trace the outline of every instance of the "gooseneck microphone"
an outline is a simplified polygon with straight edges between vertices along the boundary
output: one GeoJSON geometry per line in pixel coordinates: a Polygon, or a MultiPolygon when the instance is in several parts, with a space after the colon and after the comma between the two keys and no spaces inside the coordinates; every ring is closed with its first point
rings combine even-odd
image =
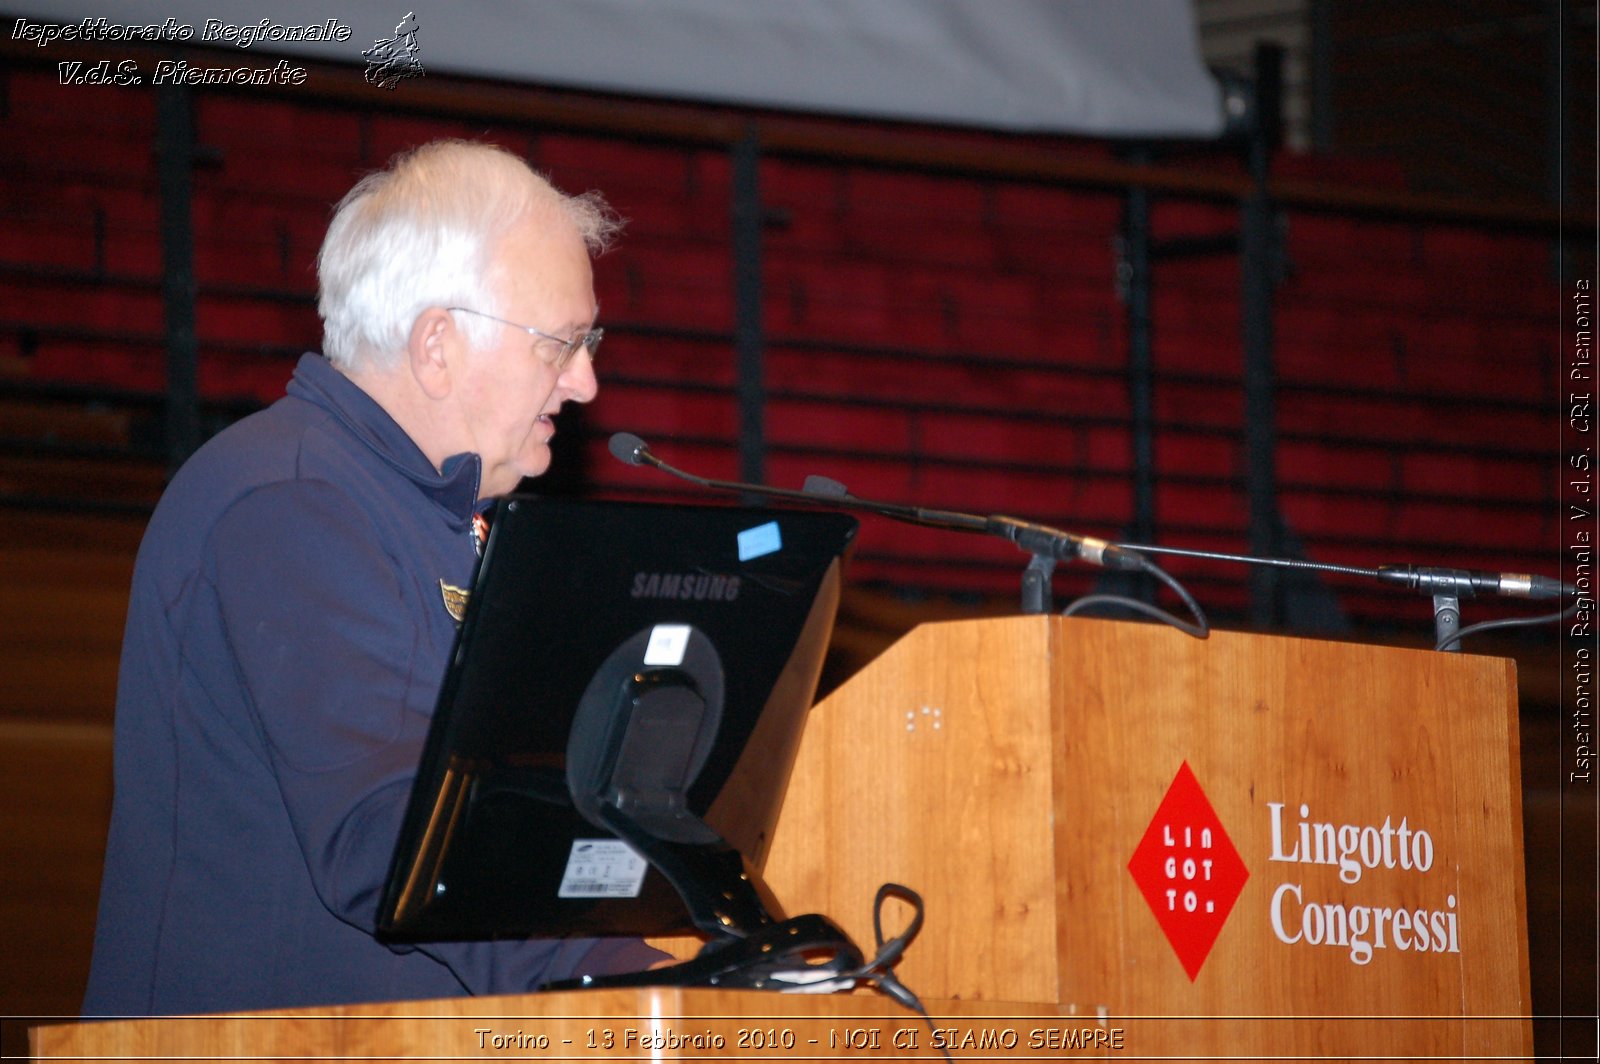
{"type": "MultiPolygon", "coordinates": [[[[1058,561],[1080,558],[1101,567],[1146,572],[1171,587],[1196,619],[1192,624],[1152,605],[1117,596],[1117,604],[1154,616],[1198,638],[1207,638],[1209,625],[1200,606],[1185,589],[1151,561],[1136,551],[1100,540],[1001,515],[981,516],[967,513],[867,500],[851,495],[843,484],[826,477],[808,477],[801,491],[702,477],[677,468],[656,457],[642,437],[621,431],[610,436],[609,449],[615,458],[629,465],[646,465],[703,487],[750,496],[796,501],[835,508],[856,510],[924,526],[1004,537],[1032,557],[1022,576],[1022,611],[1034,615],[1052,610],[1051,576],[1058,561]]],[[[1093,604],[1106,596],[1087,596],[1078,603],[1093,604]]]]}
{"type": "Polygon", "coordinates": [[[1072,533],[1002,515],[982,516],[954,511],[866,500],[850,494],[843,484],[826,477],[808,476],[801,491],[702,477],[674,467],[655,456],[641,437],[625,431],[611,435],[608,446],[613,456],[629,465],[646,465],[698,485],[713,489],[861,511],[925,526],[992,535],[1009,540],[1025,552],[1061,561],[1079,559],[1107,568],[1138,571],[1144,569],[1144,560],[1129,550],[1099,539],[1072,533]]]}
{"type": "Polygon", "coordinates": [[[817,505],[839,505],[831,495],[812,492],[807,480],[807,490],[797,491],[760,485],[702,477],[666,463],[651,452],[647,443],[640,436],[625,432],[616,432],[609,438],[608,447],[613,456],[626,464],[648,466],[703,487],[722,491],[799,501],[817,505]]]}
{"type": "Polygon", "coordinates": [[[633,433],[619,432],[611,435],[608,446],[613,456],[628,464],[650,466],[675,477],[712,489],[865,511],[931,526],[981,532],[987,531],[984,519],[971,515],[861,500],[850,495],[841,483],[822,477],[808,477],[802,491],[702,477],[668,464],[652,453],[644,440],[633,433]]]}

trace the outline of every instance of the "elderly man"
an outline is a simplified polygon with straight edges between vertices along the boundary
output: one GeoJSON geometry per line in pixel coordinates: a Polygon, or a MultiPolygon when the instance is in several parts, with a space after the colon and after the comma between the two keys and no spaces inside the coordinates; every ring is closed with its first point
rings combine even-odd
{"type": "Polygon", "coordinates": [[[178,473],[152,518],[137,563],[121,667],[116,716],[115,796],[86,1014],[162,1014],[521,991],[549,979],[644,968],[662,956],[633,939],[438,944],[394,949],[373,939],[376,907],[457,624],[451,609],[473,577],[481,507],[548,468],[556,411],[595,397],[596,308],[590,261],[616,228],[598,197],[565,197],[513,156],[489,146],[444,141],[410,152],[359,183],[337,208],[318,260],[325,357],[303,356],[281,401],[214,438],[178,473]]]}

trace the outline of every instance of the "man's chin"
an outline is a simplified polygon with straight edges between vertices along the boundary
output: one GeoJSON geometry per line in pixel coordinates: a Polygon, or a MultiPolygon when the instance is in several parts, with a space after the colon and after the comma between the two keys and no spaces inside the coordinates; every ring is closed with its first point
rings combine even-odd
{"type": "Polygon", "coordinates": [[[543,475],[549,470],[550,464],[547,456],[546,461],[519,463],[515,468],[509,468],[502,474],[485,480],[483,493],[485,497],[496,497],[512,493],[528,481],[543,475]]]}

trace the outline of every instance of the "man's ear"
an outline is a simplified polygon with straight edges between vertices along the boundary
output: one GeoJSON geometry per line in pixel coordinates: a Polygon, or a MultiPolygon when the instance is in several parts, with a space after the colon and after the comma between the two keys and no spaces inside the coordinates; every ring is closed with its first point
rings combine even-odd
{"type": "Polygon", "coordinates": [[[429,307],[419,314],[413,323],[407,342],[407,355],[409,367],[419,387],[428,398],[436,400],[446,397],[451,391],[451,371],[455,366],[455,355],[463,341],[449,312],[441,307],[429,307]]]}

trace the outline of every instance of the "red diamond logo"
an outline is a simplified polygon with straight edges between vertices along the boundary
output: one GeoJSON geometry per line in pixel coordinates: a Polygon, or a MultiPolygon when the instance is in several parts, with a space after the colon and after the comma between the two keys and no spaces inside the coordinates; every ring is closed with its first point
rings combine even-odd
{"type": "Polygon", "coordinates": [[[1250,875],[1186,760],[1181,766],[1127,866],[1191,981],[1195,981],[1247,879],[1250,875]]]}

